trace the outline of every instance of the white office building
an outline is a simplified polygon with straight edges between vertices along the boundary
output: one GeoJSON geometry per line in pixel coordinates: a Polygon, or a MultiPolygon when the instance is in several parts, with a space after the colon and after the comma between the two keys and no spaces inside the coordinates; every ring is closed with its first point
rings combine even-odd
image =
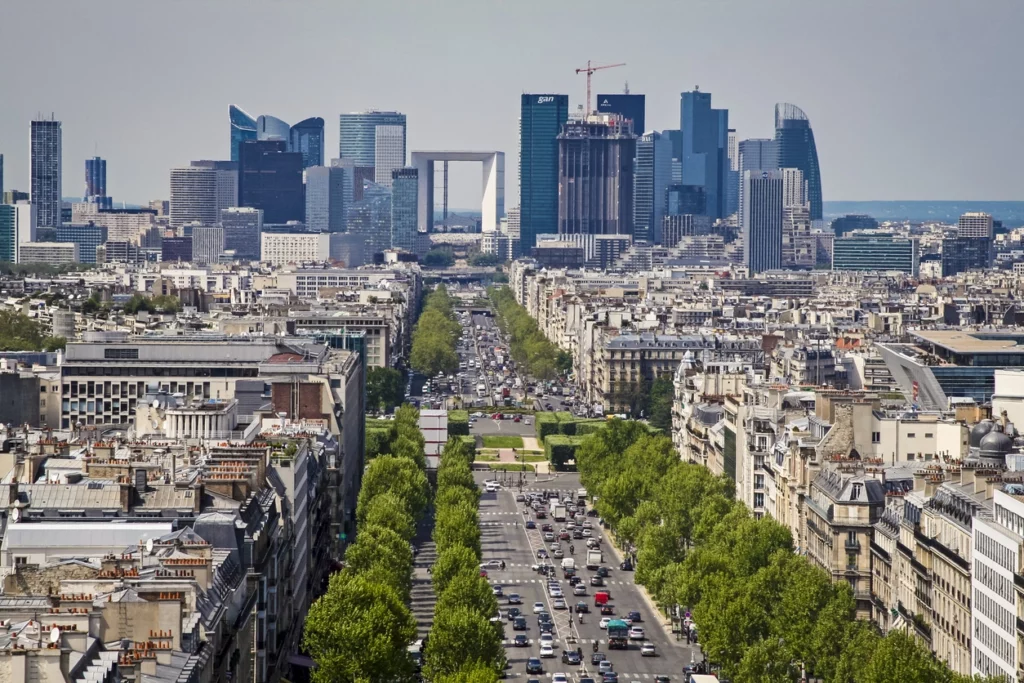
{"type": "Polygon", "coordinates": [[[206,225],[215,224],[219,217],[218,204],[217,171],[213,169],[196,167],[170,169],[170,224],[172,228],[178,228],[188,223],[197,222],[206,225]]]}
{"type": "Polygon", "coordinates": [[[305,182],[306,200],[305,223],[309,230],[317,232],[344,232],[346,228],[345,213],[346,207],[352,203],[353,187],[353,177],[350,169],[340,166],[315,166],[305,169],[305,182]]]}
{"type": "Polygon", "coordinates": [[[223,227],[217,226],[196,226],[192,228],[193,254],[192,262],[198,264],[213,264],[218,262],[225,249],[225,231],[223,227]]]}
{"type": "Polygon", "coordinates": [[[79,245],[75,243],[41,242],[29,242],[19,244],[18,251],[18,263],[37,263],[55,266],[70,263],[80,262],[79,245]]]}
{"type": "Polygon", "coordinates": [[[392,186],[392,172],[405,166],[406,153],[405,144],[405,127],[401,125],[378,125],[375,129],[375,145],[374,174],[376,183],[389,188],[392,186]]]}
{"type": "Polygon", "coordinates": [[[261,261],[276,265],[297,264],[315,262],[327,262],[330,257],[330,233],[269,233],[265,232],[261,236],[261,261]]]}

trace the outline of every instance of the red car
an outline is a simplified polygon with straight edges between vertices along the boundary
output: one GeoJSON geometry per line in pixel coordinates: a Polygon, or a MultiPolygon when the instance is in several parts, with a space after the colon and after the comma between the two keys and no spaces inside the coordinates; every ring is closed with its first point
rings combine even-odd
{"type": "Polygon", "coordinates": [[[517,423],[521,422],[521,416],[517,414],[513,419],[514,422],[517,423]]]}
{"type": "Polygon", "coordinates": [[[546,519],[546,513],[542,510],[538,510],[536,513],[536,519],[546,519]]]}

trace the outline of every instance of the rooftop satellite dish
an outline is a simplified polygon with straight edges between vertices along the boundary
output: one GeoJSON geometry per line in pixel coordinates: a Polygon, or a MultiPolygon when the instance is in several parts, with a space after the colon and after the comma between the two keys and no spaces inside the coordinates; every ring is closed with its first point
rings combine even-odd
{"type": "Polygon", "coordinates": [[[19,521],[21,516],[20,509],[16,508],[14,508],[11,514],[12,516],[12,520],[15,524],[19,521]]]}
{"type": "Polygon", "coordinates": [[[55,643],[59,642],[61,635],[61,630],[57,627],[53,627],[50,632],[49,639],[50,643],[55,643]]]}
{"type": "Polygon", "coordinates": [[[154,542],[152,538],[147,539],[145,545],[146,553],[152,555],[154,547],[154,542]]]}

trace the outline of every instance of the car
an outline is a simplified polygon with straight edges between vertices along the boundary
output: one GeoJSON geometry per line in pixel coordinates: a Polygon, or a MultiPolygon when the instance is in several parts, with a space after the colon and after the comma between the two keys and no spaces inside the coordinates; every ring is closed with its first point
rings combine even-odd
{"type": "Polygon", "coordinates": [[[545,633],[540,635],[538,642],[541,648],[545,647],[555,648],[554,638],[553,634],[549,633],[545,633]]]}
{"type": "Polygon", "coordinates": [[[596,571],[596,575],[603,578],[607,578],[609,575],[609,570],[603,566],[599,566],[596,571]]]}
{"type": "Polygon", "coordinates": [[[562,656],[562,662],[566,664],[577,666],[581,663],[581,658],[579,654],[576,650],[564,650],[562,656]]]}
{"type": "Polygon", "coordinates": [[[554,550],[553,555],[555,559],[560,559],[564,558],[564,554],[563,549],[559,548],[554,550]]]}
{"type": "Polygon", "coordinates": [[[493,595],[497,597],[503,597],[503,590],[502,586],[498,585],[494,585],[492,588],[493,595]]]}
{"type": "Polygon", "coordinates": [[[549,547],[551,551],[555,551],[560,549],[561,547],[559,543],[557,542],[552,542],[549,547]]]}
{"type": "Polygon", "coordinates": [[[529,640],[526,635],[522,634],[517,634],[513,640],[513,645],[516,647],[529,647],[529,640]]]}
{"type": "Polygon", "coordinates": [[[653,678],[655,683],[671,683],[670,677],[666,675],[657,675],[653,678]]]}
{"type": "Polygon", "coordinates": [[[517,607],[511,607],[507,609],[507,615],[508,619],[512,619],[523,616],[521,610],[517,607]]]}
{"type": "Polygon", "coordinates": [[[535,602],[533,605],[533,614],[539,614],[546,611],[546,605],[542,602],[535,602]]]}
{"type": "Polygon", "coordinates": [[[591,522],[587,521],[584,521],[582,525],[583,529],[587,530],[591,530],[593,528],[591,522]]]}
{"type": "Polygon", "coordinates": [[[584,538],[584,534],[582,530],[577,529],[572,532],[572,536],[574,540],[580,540],[584,538]]]}
{"type": "Polygon", "coordinates": [[[518,605],[522,604],[522,600],[518,593],[511,593],[507,595],[507,603],[511,605],[518,605]]]}
{"type": "Polygon", "coordinates": [[[537,557],[542,559],[547,557],[548,559],[549,555],[546,549],[541,548],[537,552],[537,557]]]}
{"type": "Polygon", "coordinates": [[[627,617],[633,622],[642,622],[641,615],[639,611],[633,610],[634,611],[629,611],[627,617]]]}
{"type": "Polygon", "coordinates": [[[513,619],[513,631],[523,631],[527,630],[528,626],[525,617],[520,616],[513,619]]]}
{"type": "Polygon", "coordinates": [[[600,629],[607,629],[608,624],[612,620],[608,617],[604,617],[600,620],[599,625],[600,629]]]}
{"type": "Polygon", "coordinates": [[[517,423],[521,422],[521,416],[517,414],[513,419],[514,422],[517,423]]]}
{"type": "Polygon", "coordinates": [[[576,584],[573,589],[573,596],[585,596],[587,593],[586,587],[581,584],[576,584]]]}
{"type": "Polygon", "coordinates": [[[545,658],[553,658],[555,655],[553,648],[550,644],[541,644],[539,651],[539,655],[542,659],[545,658]]]}
{"type": "Polygon", "coordinates": [[[541,529],[542,527],[542,531],[547,532],[552,532],[553,530],[553,526],[549,523],[543,523],[541,529]]]}
{"type": "Polygon", "coordinates": [[[575,610],[578,613],[590,613],[589,607],[586,602],[581,601],[577,602],[575,610]]]}
{"type": "Polygon", "coordinates": [[[590,585],[599,587],[604,585],[604,582],[601,576],[596,575],[591,577],[590,581],[590,585]]]}
{"type": "Polygon", "coordinates": [[[532,520],[527,520],[525,524],[525,528],[527,529],[531,529],[531,530],[536,528],[536,523],[532,520]]]}
{"type": "Polygon", "coordinates": [[[546,515],[545,511],[541,509],[542,510],[537,510],[535,514],[536,519],[546,519],[546,515]]]}
{"type": "Polygon", "coordinates": [[[618,683],[619,679],[617,673],[610,671],[604,673],[602,677],[602,683],[618,683]]]}
{"type": "Polygon", "coordinates": [[[580,538],[587,538],[592,537],[592,533],[591,529],[585,528],[580,532],[580,538]]]}
{"type": "Polygon", "coordinates": [[[657,656],[656,650],[654,645],[650,643],[644,643],[641,648],[641,656],[648,657],[652,657],[657,656]]]}
{"type": "Polygon", "coordinates": [[[634,569],[631,561],[627,560],[620,563],[620,569],[626,571],[631,571],[634,569]]]}
{"type": "Polygon", "coordinates": [[[559,539],[562,540],[569,540],[570,538],[570,534],[568,530],[564,529],[560,531],[559,535],[559,539]]]}
{"type": "Polygon", "coordinates": [[[593,652],[590,661],[591,661],[591,665],[596,666],[607,659],[606,655],[602,652],[596,651],[598,652],[593,652]]]}
{"type": "Polygon", "coordinates": [[[501,567],[501,560],[491,560],[480,564],[480,569],[497,569],[501,567]]]}
{"type": "Polygon", "coordinates": [[[600,612],[603,615],[614,615],[614,606],[607,603],[601,607],[600,612]]]}
{"type": "Polygon", "coordinates": [[[613,670],[613,665],[609,660],[605,659],[598,663],[598,673],[602,674],[613,670]]]}
{"type": "Polygon", "coordinates": [[[556,610],[566,610],[566,605],[565,601],[561,598],[556,598],[553,602],[552,607],[556,610]]]}
{"type": "Polygon", "coordinates": [[[599,548],[600,544],[598,540],[594,538],[589,538],[591,539],[587,539],[586,545],[588,549],[594,549],[599,548]]]}
{"type": "Polygon", "coordinates": [[[488,578],[488,573],[486,569],[480,569],[479,571],[479,575],[484,578],[488,578]]]}
{"type": "Polygon", "coordinates": [[[634,626],[630,628],[629,635],[629,640],[644,640],[645,636],[643,628],[638,626],[634,626]]]}
{"type": "Polygon", "coordinates": [[[537,614],[538,623],[552,623],[552,617],[550,613],[545,610],[537,614]]]}
{"type": "Polygon", "coordinates": [[[560,598],[565,597],[560,587],[558,588],[553,588],[549,591],[550,597],[555,598],[560,598]]]}
{"type": "Polygon", "coordinates": [[[568,683],[569,680],[567,674],[563,673],[554,673],[552,676],[552,683],[568,683]]]}
{"type": "Polygon", "coordinates": [[[525,495],[521,493],[518,493],[515,498],[516,502],[525,502],[525,495]]]}
{"type": "Polygon", "coordinates": [[[531,657],[527,660],[526,669],[527,674],[543,674],[543,665],[540,659],[531,657]]]}
{"type": "Polygon", "coordinates": [[[538,625],[538,629],[541,634],[553,634],[554,627],[552,622],[544,622],[538,625]]]}
{"type": "Polygon", "coordinates": [[[555,539],[555,535],[551,532],[545,532],[544,535],[544,540],[547,542],[553,542],[555,539]]]}
{"type": "Polygon", "coordinates": [[[575,574],[568,579],[569,585],[576,586],[582,583],[582,578],[575,574]]]}

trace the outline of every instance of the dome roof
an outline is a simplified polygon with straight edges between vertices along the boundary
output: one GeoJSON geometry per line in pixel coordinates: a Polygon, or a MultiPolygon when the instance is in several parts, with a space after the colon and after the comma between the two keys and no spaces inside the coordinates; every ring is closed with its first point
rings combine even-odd
{"type": "Polygon", "coordinates": [[[969,438],[969,447],[979,447],[982,439],[994,429],[995,423],[991,420],[985,419],[974,426],[971,430],[969,438]]]}
{"type": "Polygon", "coordinates": [[[979,446],[979,456],[982,458],[1003,459],[1013,448],[1013,442],[1008,436],[1000,431],[994,431],[985,435],[981,440],[979,446]]]}

